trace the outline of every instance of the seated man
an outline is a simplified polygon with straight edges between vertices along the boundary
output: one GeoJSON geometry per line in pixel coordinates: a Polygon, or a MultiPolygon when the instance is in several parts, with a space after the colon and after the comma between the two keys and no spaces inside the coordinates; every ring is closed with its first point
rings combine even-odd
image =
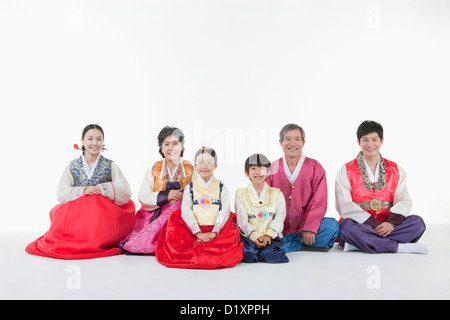
{"type": "Polygon", "coordinates": [[[342,218],[339,239],[340,245],[344,246],[344,252],[355,250],[361,250],[367,253],[394,253],[398,252],[409,253],[420,253],[425,254],[429,251],[423,244],[417,243],[425,230],[425,225],[422,219],[416,215],[409,215],[412,204],[406,185],[406,174],[400,166],[393,162],[383,158],[380,153],[380,149],[384,141],[382,125],[374,121],[365,121],[357,128],[357,139],[361,151],[355,159],[345,164],[337,174],[335,190],[336,200],[336,208],[342,218]]]}
{"type": "Polygon", "coordinates": [[[302,152],[305,141],[304,129],[295,124],[286,124],[280,132],[280,143],[285,156],[272,163],[272,170],[266,181],[269,186],[279,188],[285,197],[286,205],[286,215],[283,232],[286,243],[280,248],[288,252],[303,250],[304,245],[322,248],[332,248],[339,232],[339,223],[333,218],[324,218],[327,210],[327,187],[325,171],[318,161],[307,157],[302,152]]]}

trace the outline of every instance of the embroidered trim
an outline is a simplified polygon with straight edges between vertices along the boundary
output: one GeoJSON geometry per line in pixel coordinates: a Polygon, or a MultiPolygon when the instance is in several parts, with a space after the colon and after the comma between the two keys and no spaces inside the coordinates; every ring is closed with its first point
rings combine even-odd
{"type": "Polygon", "coordinates": [[[100,155],[98,159],[98,162],[92,174],[91,178],[89,178],[84,168],[83,161],[81,156],[77,159],[73,160],[70,165],[70,171],[74,180],[74,187],[83,186],[83,187],[90,186],[95,186],[102,183],[111,182],[112,180],[112,160],[107,159],[100,155]]]}
{"type": "Polygon", "coordinates": [[[190,224],[192,225],[188,225],[188,227],[192,234],[194,234],[198,232],[201,232],[201,230],[198,225],[199,224],[190,224]]]}
{"type": "Polygon", "coordinates": [[[102,188],[103,192],[103,195],[109,199],[114,202],[116,197],[114,186],[112,182],[107,182],[109,183],[105,183],[98,185],[102,188]]]}
{"type": "Polygon", "coordinates": [[[73,187],[71,190],[70,200],[69,201],[75,200],[82,196],[84,191],[85,187],[73,187]]]}
{"type": "MultiPolygon", "coordinates": [[[[388,209],[392,207],[393,206],[393,202],[386,201],[382,201],[384,202],[381,202],[381,208],[379,209],[388,209]]],[[[362,209],[371,209],[370,204],[370,202],[365,202],[361,203],[355,203],[362,209]]]]}
{"type": "Polygon", "coordinates": [[[256,219],[260,221],[264,221],[271,217],[275,218],[276,214],[271,212],[261,211],[260,212],[255,215],[256,214],[250,214],[248,215],[248,219],[256,219]]]}
{"type": "Polygon", "coordinates": [[[111,201],[115,202],[116,200],[116,192],[115,187],[113,182],[110,182],[111,187],[113,192],[113,200],[111,201]]]}
{"type": "MultiPolygon", "coordinates": [[[[212,206],[213,205],[219,205],[219,208],[221,205],[221,201],[216,199],[212,199],[208,196],[207,195],[203,195],[199,198],[201,199],[195,200],[193,201],[193,205],[198,205],[203,208],[206,209],[212,206]]],[[[218,209],[220,210],[220,208],[218,209]]]]}
{"type": "Polygon", "coordinates": [[[194,200],[193,182],[191,181],[189,184],[189,188],[191,196],[192,204],[195,205],[199,205],[203,208],[208,208],[212,205],[219,205],[219,212],[222,208],[221,195],[222,194],[223,186],[223,182],[220,181],[219,187],[220,185],[219,194],[219,199],[210,199],[212,198],[206,196],[202,196],[199,200],[194,200]],[[210,203],[205,203],[208,202],[210,203]]]}
{"type": "Polygon", "coordinates": [[[357,157],[356,160],[361,173],[365,188],[368,190],[382,190],[385,188],[386,182],[386,168],[384,158],[383,158],[380,153],[379,168],[379,177],[377,182],[373,183],[370,180],[364,160],[362,154],[362,152],[360,152],[357,157]]]}

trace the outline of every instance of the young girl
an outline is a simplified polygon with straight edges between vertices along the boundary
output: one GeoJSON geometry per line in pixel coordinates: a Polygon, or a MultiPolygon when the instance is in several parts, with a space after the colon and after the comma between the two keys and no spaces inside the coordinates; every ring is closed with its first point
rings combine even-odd
{"type": "Polygon", "coordinates": [[[210,148],[202,148],[195,154],[195,168],[199,176],[185,187],[181,209],[170,216],[165,229],[158,240],[156,250],[156,258],[162,264],[168,267],[213,269],[233,266],[242,260],[243,252],[239,231],[235,225],[236,219],[235,214],[230,212],[230,206],[228,190],[223,183],[215,178],[213,173],[217,166],[217,157],[215,151],[210,148]]]}
{"type": "Polygon", "coordinates": [[[127,235],[133,224],[135,211],[134,203],[130,200],[131,194],[130,186],[119,168],[113,161],[103,157],[100,153],[103,149],[104,135],[103,130],[99,125],[92,124],[84,127],[81,140],[83,153],[79,158],[71,161],[64,171],[57,189],[57,197],[60,204],[55,206],[50,213],[51,224],[49,230],[44,235],[28,245],[25,250],[31,254],[48,257],[63,259],[83,259],[103,257],[120,254],[122,250],[118,248],[118,242],[127,235]]]}
{"type": "Polygon", "coordinates": [[[191,180],[193,170],[193,166],[187,161],[181,159],[184,152],[184,135],[180,129],[173,127],[166,126],[160,132],[158,136],[159,151],[163,158],[163,160],[156,162],[151,169],[147,170],[145,177],[141,185],[138,197],[141,204],[141,209],[137,212],[134,225],[132,230],[125,240],[121,242],[120,247],[125,253],[132,254],[154,254],[157,240],[171,213],[181,208],[181,202],[184,188],[191,180]]]}

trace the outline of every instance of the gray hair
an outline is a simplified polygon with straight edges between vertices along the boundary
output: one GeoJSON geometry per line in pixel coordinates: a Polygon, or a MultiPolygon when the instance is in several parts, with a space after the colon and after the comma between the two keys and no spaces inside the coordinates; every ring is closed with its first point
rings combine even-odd
{"type": "Polygon", "coordinates": [[[287,131],[298,129],[301,131],[302,139],[303,143],[305,140],[305,133],[303,129],[303,128],[296,124],[290,123],[291,124],[286,124],[281,130],[279,136],[280,141],[282,141],[284,140],[284,136],[287,131]]]}

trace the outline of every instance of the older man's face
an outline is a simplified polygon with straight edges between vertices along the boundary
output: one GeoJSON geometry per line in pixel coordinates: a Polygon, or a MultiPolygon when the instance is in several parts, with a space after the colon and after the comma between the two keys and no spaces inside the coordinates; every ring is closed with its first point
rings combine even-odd
{"type": "Polygon", "coordinates": [[[288,158],[300,158],[304,144],[304,142],[302,138],[302,134],[300,129],[294,129],[285,132],[284,136],[282,141],[280,141],[280,144],[287,159],[288,158]]]}

